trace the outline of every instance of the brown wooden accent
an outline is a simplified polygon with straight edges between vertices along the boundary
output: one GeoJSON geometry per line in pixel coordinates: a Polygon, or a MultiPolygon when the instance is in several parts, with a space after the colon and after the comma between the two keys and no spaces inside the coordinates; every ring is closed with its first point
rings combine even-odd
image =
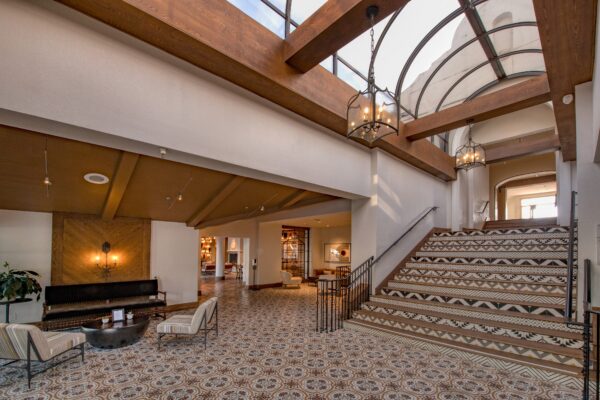
{"type": "Polygon", "coordinates": [[[556,182],[556,174],[548,174],[541,176],[521,179],[510,181],[500,186],[500,187],[507,188],[521,187],[526,186],[544,183],[552,182],[556,182]]]}
{"type": "Polygon", "coordinates": [[[529,227],[550,226],[557,226],[557,218],[540,218],[538,219],[515,219],[509,220],[487,221],[484,225],[483,229],[487,230],[492,229],[517,228],[529,227]]]}
{"type": "MultiPolygon", "coordinates": [[[[221,218],[240,214],[247,206],[249,210],[256,210],[263,204],[269,209],[298,194],[297,188],[249,178],[238,178],[230,174],[163,159],[130,153],[124,153],[119,150],[0,125],[0,185],[4,190],[0,191],[0,209],[48,212],[66,212],[102,215],[104,211],[118,217],[129,217],[178,222],[188,222],[198,211],[199,206],[209,203],[220,190],[233,180],[243,180],[233,196],[226,197],[210,215],[209,219],[221,218]],[[111,185],[97,185],[86,182],[82,176],[92,171],[111,177],[111,185]],[[48,197],[42,181],[44,177],[44,148],[47,141],[49,174],[53,183],[48,197]],[[178,202],[175,197],[184,187],[183,200],[178,202]],[[123,177],[130,174],[127,184],[123,177]],[[124,173],[126,163],[128,172],[124,173]]],[[[307,190],[300,202],[326,201],[335,198],[307,190]]]]}
{"type": "Polygon", "coordinates": [[[112,220],[116,213],[123,197],[128,184],[137,164],[139,158],[139,154],[123,152],[116,170],[113,176],[109,192],[104,205],[102,213],[102,218],[106,220],[112,220]]]}
{"type": "Polygon", "coordinates": [[[547,131],[523,137],[512,139],[498,143],[483,145],[485,151],[487,164],[508,160],[529,155],[538,154],[558,150],[560,146],[559,138],[553,129],[547,131]]]}
{"type": "Polygon", "coordinates": [[[95,259],[96,255],[101,257],[100,263],[104,263],[104,254],[101,250],[101,246],[104,241],[108,241],[111,245],[112,249],[109,255],[109,264],[113,254],[119,257],[117,269],[111,273],[110,281],[123,281],[143,279],[149,279],[150,271],[150,244],[151,230],[150,219],[116,218],[110,221],[106,221],[95,215],[88,215],[61,213],[53,213],[51,285],[105,282],[97,269],[95,259]]]}
{"type": "Polygon", "coordinates": [[[298,190],[297,192],[293,194],[285,200],[284,201],[280,206],[282,209],[290,207],[294,205],[300,201],[308,196],[309,192],[304,190],[298,190]]]}
{"type": "Polygon", "coordinates": [[[577,0],[573,1],[553,0],[533,0],[535,11],[552,98],[553,107],[564,161],[572,161],[576,159],[576,136],[575,101],[568,105],[562,102],[563,95],[575,94],[575,86],[582,83],[592,80],[594,67],[597,6],[597,0],[577,0]]]}
{"type": "Polygon", "coordinates": [[[213,195],[212,199],[206,204],[201,207],[187,222],[187,226],[196,226],[208,216],[212,212],[228,197],[245,181],[244,177],[237,176],[232,179],[223,187],[219,191],[213,195]]]}
{"type": "MultiPolygon", "coordinates": [[[[220,0],[56,0],[66,5],[103,22],[238,85],[344,136],[347,128],[346,113],[348,99],[356,94],[356,90],[320,66],[303,74],[283,61],[283,43],[281,39],[230,3],[220,0]]],[[[388,136],[374,145],[395,156],[442,179],[451,180],[456,178],[454,159],[426,140],[413,145],[402,137],[388,136]]]]}
{"type": "Polygon", "coordinates": [[[506,218],[506,206],[507,198],[506,193],[507,195],[506,187],[499,187],[497,190],[497,203],[498,201],[497,210],[497,214],[498,212],[497,219],[500,220],[505,220],[506,218]]]}
{"type": "MultiPolygon", "coordinates": [[[[264,211],[258,211],[256,210],[212,219],[208,219],[195,226],[198,229],[204,228],[212,226],[216,226],[232,222],[268,215],[282,210],[281,204],[271,207],[266,207],[264,211]]],[[[316,196],[301,202],[299,202],[287,208],[294,208],[318,203],[335,199],[334,197],[325,195],[320,196],[316,196]]]]}
{"type": "Polygon", "coordinates": [[[404,136],[411,141],[421,139],[467,125],[467,121],[479,122],[550,101],[550,90],[547,78],[545,74],[485,95],[480,96],[470,101],[440,111],[415,120],[404,125],[404,136]]]}
{"type": "Polygon", "coordinates": [[[328,1],[289,35],[285,42],[283,53],[283,57],[286,62],[302,72],[307,72],[329,56],[333,54],[371,27],[370,22],[366,14],[367,6],[379,6],[379,12],[375,19],[376,23],[384,19],[395,11],[405,6],[409,0],[339,0],[337,1],[328,1]]]}
{"type": "Polygon", "coordinates": [[[387,277],[381,281],[381,282],[377,287],[375,293],[380,293],[382,288],[387,286],[388,282],[395,280],[395,276],[403,269],[406,267],[406,263],[410,262],[410,259],[414,256],[416,256],[416,254],[430,238],[434,233],[443,232],[449,231],[449,229],[441,228],[432,228],[421,240],[405,257],[396,267],[393,271],[389,273],[387,277]]]}

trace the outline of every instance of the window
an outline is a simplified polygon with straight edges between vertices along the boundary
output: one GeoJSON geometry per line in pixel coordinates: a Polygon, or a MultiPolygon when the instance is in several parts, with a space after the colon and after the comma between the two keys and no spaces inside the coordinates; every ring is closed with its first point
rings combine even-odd
{"type": "Polygon", "coordinates": [[[521,218],[525,219],[557,217],[556,196],[543,196],[545,197],[540,197],[521,199],[521,218]]]}

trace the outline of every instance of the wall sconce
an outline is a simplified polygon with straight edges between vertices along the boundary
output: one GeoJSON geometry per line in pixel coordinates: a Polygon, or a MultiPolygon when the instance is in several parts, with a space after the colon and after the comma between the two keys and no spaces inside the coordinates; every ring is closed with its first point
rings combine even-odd
{"type": "Polygon", "coordinates": [[[100,274],[107,282],[110,277],[113,270],[117,268],[118,262],[118,256],[113,254],[112,259],[112,264],[109,264],[108,255],[111,250],[111,246],[109,242],[104,242],[102,245],[102,251],[105,255],[105,260],[104,265],[100,264],[100,257],[98,254],[95,258],[96,263],[96,267],[100,269],[100,274]]]}

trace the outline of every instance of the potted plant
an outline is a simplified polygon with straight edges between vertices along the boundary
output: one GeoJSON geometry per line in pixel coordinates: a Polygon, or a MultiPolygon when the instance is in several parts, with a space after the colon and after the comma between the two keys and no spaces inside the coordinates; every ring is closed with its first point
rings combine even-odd
{"type": "Polygon", "coordinates": [[[19,270],[11,269],[8,262],[4,262],[4,271],[0,272],[0,300],[11,301],[20,298],[24,298],[28,295],[33,294],[37,294],[37,300],[39,301],[42,290],[41,286],[37,280],[40,275],[37,272],[29,270],[19,270]]]}

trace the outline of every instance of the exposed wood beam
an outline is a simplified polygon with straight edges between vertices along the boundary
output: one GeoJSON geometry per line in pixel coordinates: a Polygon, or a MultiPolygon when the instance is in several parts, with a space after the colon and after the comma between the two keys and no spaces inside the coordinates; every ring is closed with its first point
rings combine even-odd
{"type": "Polygon", "coordinates": [[[122,200],[129,182],[132,176],[139,159],[139,154],[137,154],[126,152],[122,152],[118,165],[113,175],[109,191],[104,204],[102,212],[102,218],[105,220],[112,220],[116,213],[122,200]]]}
{"type": "Polygon", "coordinates": [[[219,192],[215,194],[209,202],[196,211],[192,217],[187,221],[187,226],[193,227],[197,225],[207,217],[209,216],[212,211],[213,211],[242,184],[246,178],[238,176],[236,176],[227,183],[219,192]]]}
{"type": "Polygon", "coordinates": [[[397,10],[404,7],[410,0],[339,0],[335,1],[328,1],[295,30],[286,39],[284,47],[284,61],[303,72],[308,71],[333,54],[371,27],[370,22],[366,15],[367,7],[375,5],[379,7],[379,12],[374,22],[379,22],[397,10]]]}
{"type": "Polygon", "coordinates": [[[298,190],[291,195],[283,201],[280,205],[280,209],[282,209],[290,207],[294,205],[303,199],[307,196],[311,194],[311,192],[310,191],[302,190],[298,190]]]}
{"type": "Polygon", "coordinates": [[[504,189],[511,188],[520,187],[532,185],[545,183],[552,182],[556,182],[556,174],[549,174],[541,176],[521,179],[507,182],[499,187],[499,188],[506,188],[504,189]]]}
{"type": "Polygon", "coordinates": [[[556,0],[534,0],[534,6],[552,98],[556,122],[564,161],[571,161],[576,159],[576,136],[575,101],[565,105],[562,100],[563,96],[570,94],[574,95],[576,85],[592,80],[594,63],[597,0],[576,0],[572,1],[556,0]]]}
{"type": "Polygon", "coordinates": [[[539,154],[551,151],[557,151],[560,147],[560,143],[554,129],[546,131],[497,143],[487,145],[483,145],[486,155],[486,163],[489,164],[535,154],[539,154]]]}
{"type": "MultiPolygon", "coordinates": [[[[347,126],[346,111],[348,99],[356,93],[356,90],[320,66],[303,74],[283,61],[283,44],[280,38],[225,0],[56,0],[87,15],[88,15],[257,94],[337,133],[345,136],[347,126]]],[[[375,145],[393,155],[445,180],[451,180],[456,178],[453,159],[432,144],[425,141],[417,145],[410,143],[402,137],[396,138],[386,138],[375,145]]]]}
{"type": "Polygon", "coordinates": [[[478,38],[478,40],[496,75],[496,77],[500,80],[506,77],[506,74],[499,59],[489,35],[486,35],[486,29],[475,7],[471,5],[470,0],[459,0],[460,5],[465,9],[464,13],[474,32],[478,38]]]}
{"type": "Polygon", "coordinates": [[[268,208],[263,211],[257,213],[256,211],[248,212],[243,213],[210,220],[203,221],[195,226],[197,230],[200,229],[212,226],[217,226],[237,221],[260,217],[276,213],[285,209],[292,209],[305,206],[332,200],[333,198],[327,195],[322,195],[324,196],[315,197],[309,201],[298,204],[299,203],[283,208],[281,204],[268,208]]]}
{"type": "Polygon", "coordinates": [[[405,124],[404,129],[404,135],[409,140],[418,140],[467,125],[467,121],[479,122],[550,101],[550,91],[546,75],[544,74],[486,95],[482,95],[472,100],[420,118],[405,124]]]}

